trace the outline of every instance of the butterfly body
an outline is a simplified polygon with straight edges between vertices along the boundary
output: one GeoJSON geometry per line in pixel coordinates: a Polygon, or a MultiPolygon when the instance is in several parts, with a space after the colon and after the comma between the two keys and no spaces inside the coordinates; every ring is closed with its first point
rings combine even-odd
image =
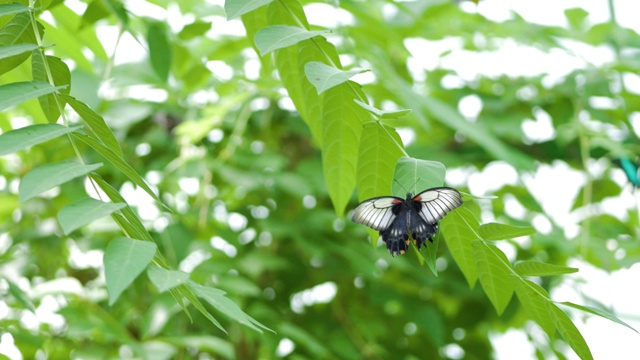
{"type": "Polygon", "coordinates": [[[390,196],[378,197],[366,200],[361,203],[356,207],[352,220],[378,231],[387,248],[392,255],[405,254],[411,237],[419,250],[426,241],[432,241],[438,230],[438,222],[449,212],[462,204],[460,193],[456,189],[442,187],[425,190],[414,196],[410,193],[406,194],[406,199],[390,196]]]}

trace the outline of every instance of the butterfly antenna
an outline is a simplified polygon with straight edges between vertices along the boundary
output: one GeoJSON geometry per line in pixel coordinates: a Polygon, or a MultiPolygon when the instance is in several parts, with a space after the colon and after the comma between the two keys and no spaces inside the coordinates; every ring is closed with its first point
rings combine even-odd
{"type": "Polygon", "coordinates": [[[400,182],[395,179],[394,180],[404,191],[405,189],[405,192],[409,193],[409,191],[405,188],[404,187],[400,182]]]}

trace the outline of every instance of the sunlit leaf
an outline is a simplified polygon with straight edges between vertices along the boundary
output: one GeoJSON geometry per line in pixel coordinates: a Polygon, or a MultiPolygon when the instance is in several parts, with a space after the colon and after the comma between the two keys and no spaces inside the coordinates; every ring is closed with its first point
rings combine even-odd
{"type": "Polygon", "coordinates": [[[394,172],[394,181],[392,185],[393,195],[404,198],[407,192],[415,194],[433,187],[439,187],[444,184],[445,168],[443,164],[439,162],[412,158],[408,157],[401,157],[397,163],[394,172]]]}
{"type": "Polygon", "coordinates": [[[148,25],[147,34],[147,40],[149,47],[149,55],[152,67],[160,79],[165,82],[168,80],[169,72],[171,67],[172,57],[172,49],[167,37],[166,31],[163,25],[153,22],[148,25]]]}
{"type": "Polygon", "coordinates": [[[327,33],[329,31],[309,31],[300,27],[283,25],[272,25],[264,28],[257,32],[255,39],[255,45],[259,50],[261,55],[263,56],[275,50],[288,47],[307,39],[327,33]]]}
{"type": "Polygon", "coordinates": [[[32,99],[52,93],[59,89],[47,83],[38,81],[29,81],[27,82],[19,82],[0,85],[0,111],[10,108],[32,99]]]}
{"type": "Polygon", "coordinates": [[[565,312],[564,312],[551,302],[547,302],[547,306],[554,322],[556,328],[565,342],[571,346],[571,347],[581,359],[586,360],[594,359],[589,348],[580,332],[565,312]]]}
{"type": "Polygon", "coordinates": [[[61,136],[73,132],[77,131],[82,127],[68,127],[57,124],[38,124],[28,126],[18,129],[9,131],[0,135],[0,156],[16,152],[61,136]]]}
{"type": "Polygon", "coordinates": [[[551,264],[535,261],[520,261],[515,266],[515,270],[519,275],[524,276],[549,276],[563,274],[573,273],[578,272],[578,268],[574,268],[551,264]]]}
{"type": "Polygon", "coordinates": [[[189,278],[189,274],[182,271],[168,270],[160,267],[154,266],[150,266],[147,270],[147,274],[152,283],[157,287],[159,292],[163,292],[187,282],[189,278]]]}
{"type": "Polygon", "coordinates": [[[156,253],[157,247],[153,242],[137,240],[123,237],[116,237],[110,242],[105,251],[104,257],[104,261],[106,284],[109,294],[109,305],[113,305],[122,293],[149,264],[156,253]]]}
{"type": "Polygon", "coordinates": [[[86,174],[102,166],[102,163],[87,165],[81,164],[74,161],[61,161],[63,162],[45,164],[33,169],[22,178],[19,187],[19,201],[24,202],[54,187],[67,182],[75,178],[86,174]]]}
{"type": "Polygon", "coordinates": [[[26,44],[20,44],[4,46],[0,46],[0,59],[3,59],[22,54],[33,51],[39,47],[35,44],[24,43],[26,44]]]}
{"type": "Polygon", "coordinates": [[[508,260],[502,251],[493,245],[480,240],[472,240],[473,253],[475,260],[478,276],[484,291],[492,303],[498,314],[501,314],[509,303],[514,291],[514,287],[510,277],[511,266],[508,260]]]}
{"type": "Polygon", "coordinates": [[[547,303],[551,301],[548,292],[538,285],[530,281],[519,278],[514,278],[514,288],[517,296],[522,305],[531,318],[536,321],[549,337],[549,338],[553,338],[555,327],[552,317],[553,315],[549,311],[547,303]]]}
{"type": "Polygon", "coordinates": [[[344,71],[332,66],[325,65],[324,63],[317,61],[313,61],[305,64],[305,74],[310,83],[314,85],[319,95],[320,94],[334,87],[344,83],[347,83],[352,76],[359,74],[370,70],[356,70],[344,71]]]}
{"type": "Polygon", "coordinates": [[[522,236],[527,236],[535,234],[536,230],[532,227],[521,227],[498,223],[487,223],[480,226],[479,230],[479,234],[483,240],[497,240],[510,239],[522,236]]]}
{"type": "Polygon", "coordinates": [[[247,13],[269,3],[274,0],[226,0],[224,8],[227,15],[227,20],[231,20],[237,17],[247,13]]]}
{"type": "Polygon", "coordinates": [[[453,258],[463,274],[470,287],[474,286],[477,280],[477,273],[472,246],[472,242],[480,237],[477,236],[478,222],[470,212],[463,208],[447,215],[440,223],[440,232],[444,234],[445,240],[453,258]]]}
{"type": "Polygon", "coordinates": [[[605,309],[592,307],[593,306],[581,305],[570,302],[560,302],[560,304],[574,308],[588,313],[602,317],[619,324],[624,326],[632,330],[637,333],[639,332],[634,328],[625,322],[620,319],[613,313],[605,309]]]}
{"type": "Polygon", "coordinates": [[[125,207],[127,204],[119,203],[107,203],[91,198],[85,198],[63,207],[58,214],[58,219],[64,233],[67,234],[98,219],[108,215],[125,207]]]}

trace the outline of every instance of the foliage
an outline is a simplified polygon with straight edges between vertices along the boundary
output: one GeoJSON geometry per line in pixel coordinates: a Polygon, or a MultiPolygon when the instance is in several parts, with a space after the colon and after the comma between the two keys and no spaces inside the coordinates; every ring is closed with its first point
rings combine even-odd
{"type": "MultiPolygon", "coordinates": [[[[470,358],[489,358],[493,350],[487,334],[536,322],[550,340],[537,351],[542,357],[562,351],[555,339],[562,339],[582,359],[592,358],[589,347],[564,308],[572,308],[631,327],[606,309],[555,300],[549,294],[561,275],[579,271],[566,263],[576,256],[612,271],[637,262],[640,252],[630,241],[637,236],[638,213],[631,208],[625,221],[593,210],[603,201],[620,193],[611,165],[595,176],[589,166],[598,158],[605,162],[639,153],[636,145],[619,143],[619,136],[634,137],[628,114],[638,110],[638,94],[610,85],[626,73],[636,71],[638,64],[621,49],[640,47],[640,35],[613,22],[590,26],[579,8],[566,11],[569,28],[535,25],[517,16],[500,24],[451,2],[341,2],[356,21],[331,31],[308,23],[306,5],[296,0],[227,0],[223,8],[203,2],[152,1],[156,6],[196,18],[181,26],[134,14],[120,1],[91,0],[79,13],[60,0],[0,4],[0,140],[3,224],[1,267],[14,270],[2,276],[9,313],[0,323],[13,337],[24,358],[43,352],[50,357],[107,357],[190,358],[206,353],[219,358],[269,358],[283,353],[284,338],[294,343],[297,358],[449,357],[445,347],[455,343],[470,358]],[[439,235],[423,254],[414,248],[405,256],[390,258],[384,248],[367,245],[365,229],[349,222],[349,209],[362,199],[444,185],[446,168],[476,173],[500,160],[523,176],[560,161],[586,176],[573,208],[586,214],[573,242],[554,221],[548,234],[538,233],[530,224],[535,217],[551,218],[530,188],[522,184],[501,184],[494,200],[466,196],[465,204],[442,220],[439,235]],[[454,70],[436,67],[421,80],[406,69],[410,55],[403,44],[410,38],[437,40],[457,36],[464,51],[491,51],[507,40],[549,51],[566,48],[565,39],[617,49],[615,62],[599,67],[587,65],[550,84],[543,76],[464,78],[454,70]],[[134,63],[118,64],[98,36],[98,29],[118,29],[117,40],[130,37],[145,46],[149,57],[134,63]],[[555,136],[541,141],[529,138],[522,125],[541,112],[550,116],[555,136]],[[224,26],[222,15],[242,20],[247,36],[211,35],[211,29],[224,26]],[[466,119],[455,106],[472,95],[484,104],[476,119],[466,119]],[[52,308],[60,318],[41,316],[29,325],[21,320],[25,314],[52,308]],[[515,217],[502,200],[515,197],[525,211],[515,217]],[[617,107],[595,107],[592,97],[616,99],[617,107]],[[412,129],[414,140],[404,145],[398,130],[412,129]],[[362,73],[375,79],[363,86],[351,78],[362,73]],[[162,93],[161,101],[138,92],[162,93]],[[395,7],[392,16],[383,12],[383,4],[395,7]],[[252,73],[248,64],[259,64],[259,74],[252,73]],[[627,253],[623,260],[613,254],[621,249],[627,253]],[[507,257],[504,248],[514,248],[514,257],[507,257]],[[459,86],[442,86],[454,78],[459,86]],[[615,238],[617,249],[605,244],[615,238]]],[[[378,235],[369,230],[374,245],[378,235]]]]}

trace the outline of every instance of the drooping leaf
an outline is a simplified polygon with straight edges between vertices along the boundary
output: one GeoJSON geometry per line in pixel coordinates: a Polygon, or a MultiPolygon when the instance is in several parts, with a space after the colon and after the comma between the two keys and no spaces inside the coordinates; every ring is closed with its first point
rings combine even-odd
{"type": "Polygon", "coordinates": [[[548,310],[547,303],[551,301],[551,300],[547,291],[538,285],[528,280],[521,279],[514,276],[514,288],[518,299],[527,313],[545,332],[552,339],[556,328],[555,327],[552,317],[553,316],[548,310]]]}
{"type": "Polygon", "coordinates": [[[106,283],[107,289],[109,293],[109,305],[113,304],[127,287],[135,280],[150,263],[156,253],[157,247],[155,243],[147,241],[136,240],[124,237],[115,237],[108,245],[105,251],[104,258],[104,263],[106,283]]]}
{"type": "Polygon", "coordinates": [[[323,109],[323,147],[322,152],[324,176],[334,208],[339,217],[342,217],[346,206],[352,194],[356,184],[358,146],[362,130],[362,125],[369,120],[369,114],[353,102],[355,95],[354,90],[355,84],[342,84],[325,93],[323,109]]]}
{"type": "Polygon", "coordinates": [[[327,33],[329,31],[309,31],[303,28],[285,25],[272,25],[264,28],[257,32],[255,39],[255,45],[259,50],[262,57],[275,50],[285,48],[296,44],[304,40],[327,33]]]}
{"type": "Polygon", "coordinates": [[[536,261],[524,261],[518,262],[515,266],[515,270],[519,275],[524,276],[549,276],[563,274],[573,273],[578,272],[577,268],[566,267],[558,265],[545,263],[536,261]]]}
{"type": "Polygon", "coordinates": [[[20,104],[29,100],[53,93],[59,89],[47,83],[39,81],[27,81],[25,82],[18,82],[0,85],[0,111],[1,111],[20,104]]]}
{"type": "Polygon", "coordinates": [[[119,143],[112,131],[106,124],[105,120],[97,113],[82,102],[71,96],[65,95],[60,95],[61,98],[70,105],[87,124],[99,140],[110,150],[122,158],[123,156],[119,143]]]}
{"type": "Polygon", "coordinates": [[[75,178],[86,174],[102,166],[102,163],[96,164],[85,165],[72,161],[63,161],[61,162],[46,164],[36,168],[27,173],[22,179],[19,186],[19,201],[24,202],[36,196],[45,191],[69,181],[75,178]]]}
{"type": "Polygon", "coordinates": [[[141,176],[127,163],[113,151],[95,139],[85,135],[73,134],[75,138],[80,140],[96,151],[125,175],[130,180],[135,184],[140,187],[155,200],[162,204],[162,202],[159,198],[147,184],[141,176]]]}
{"type": "Polygon", "coordinates": [[[485,240],[499,240],[510,239],[522,236],[528,236],[537,233],[533,227],[521,227],[498,223],[487,223],[480,226],[479,231],[479,235],[485,240]]]}
{"type": "Polygon", "coordinates": [[[237,17],[247,13],[269,3],[274,0],[226,0],[224,8],[227,15],[227,20],[231,20],[237,17]]]}
{"type": "Polygon", "coordinates": [[[33,303],[27,294],[17,285],[9,279],[3,276],[1,277],[8,284],[8,288],[9,292],[14,298],[23,308],[29,310],[35,315],[36,309],[33,303]]]}
{"type": "Polygon", "coordinates": [[[165,269],[157,266],[150,266],[147,270],[147,274],[152,283],[157,287],[159,292],[164,292],[175,287],[186,283],[189,278],[189,274],[182,271],[178,271],[165,269]]]}
{"type": "Polygon", "coordinates": [[[218,310],[234,320],[259,332],[262,333],[262,329],[274,332],[244,312],[230,299],[226,297],[224,291],[210,287],[206,287],[189,280],[188,286],[194,291],[196,295],[210,304],[218,310]]]}
{"type": "Polygon", "coordinates": [[[318,94],[320,94],[334,87],[344,83],[347,83],[352,76],[359,74],[370,70],[356,70],[344,71],[332,66],[330,66],[318,61],[313,61],[305,64],[305,74],[310,83],[314,85],[318,94]]]}
{"type": "Polygon", "coordinates": [[[0,16],[4,16],[13,14],[24,13],[29,11],[29,7],[19,3],[15,2],[14,3],[6,4],[0,4],[0,16]]]}
{"type": "Polygon", "coordinates": [[[501,250],[494,246],[481,240],[474,240],[472,243],[473,251],[479,280],[485,293],[489,298],[498,314],[501,314],[509,303],[514,291],[514,287],[510,277],[511,265],[506,256],[501,250]]]}
{"type": "Polygon", "coordinates": [[[588,313],[602,317],[619,324],[624,326],[632,330],[637,333],[639,332],[634,328],[625,322],[620,319],[613,313],[605,309],[592,307],[593,306],[581,305],[570,302],[560,302],[560,304],[574,308],[588,313]]]}
{"type": "Polygon", "coordinates": [[[433,187],[439,187],[443,185],[446,170],[443,164],[439,162],[412,158],[408,157],[403,157],[398,160],[395,167],[394,176],[395,180],[392,185],[393,195],[404,198],[407,192],[415,194],[433,187]]]}
{"type": "Polygon", "coordinates": [[[73,231],[98,219],[108,215],[125,207],[127,205],[123,203],[106,203],[102,201],[91,198],[85,198],[63,207],[58,214],[58,220],[65,234],[69,234],[73,231]]]}
{"type": "MultiPolygon", "coordinates": [[[[0,47],[6,46],[26,44],[38,44],[34,32],[34,28],[31,23],[31,18],[29,12],[24,10],[24,6],[19,4],[4,4],[0,10],[4,9],[10,13],[18,13],[0,29],[0,47]]],[[[22,52],[13,56],[7,57],[0,59],[0,76],[15,68],[26,60],[31,54],[27,52],[22,52]]],[[[37,28],[41,36],[43,30],[41,25],[37,24],[37,28]]]]}
{"type": "Polygon", "coordinates": [[[580,332],[565,312],[560,309],[554,304],[548,301],[547,306],[553,320],[556,328],[565,342],[571,346],[571,347],[582,360],[592,360],[593,357],[587,344],[580,332]]]}
{"type": "Polygon", "coordinates": [[[0,135],[0,156],[16,152],[61,136],[73,132],[77,131],[82,127],[68,127],[57,124],[38,124],[28,126],[18,129],[9,131],[0,135]]]}
{"type": "Polygon", "coordinates": [[[440,223],[440,231],[444,236],[450,252],[456,263],[465,277],[470,287],[474,286],[478,277],[472,247],[472,242],[479,238],[477,231],[479,224],[471,212],[462,209],[458,211],[454,211],[446,216],[440,223]]]}

